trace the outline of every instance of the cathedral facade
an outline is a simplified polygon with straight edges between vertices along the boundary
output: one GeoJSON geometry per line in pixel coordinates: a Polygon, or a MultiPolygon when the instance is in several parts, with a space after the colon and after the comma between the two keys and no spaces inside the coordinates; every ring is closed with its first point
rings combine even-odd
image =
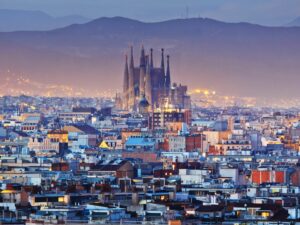
{"type": "Polygon", "coordinates": [[[131,47],[129,60],[126,54],[125,64],[123,86],[122,109],[130,111],[141,111],[141,108],[147,108],[152,111],[159,108],[170,107],[181,109],[189,109],[191,104],[190,98],[187,94],[187,86],[174,83],[171,86],[170,58],[168,54],[165,58],[164,49],[161,49],[160,67],[154,67],[153,50],[151,48],[148,55],[143,47],[142,47],[139,59],[139,65],[135,66],[133,51],[133,47],[131,47]]]}

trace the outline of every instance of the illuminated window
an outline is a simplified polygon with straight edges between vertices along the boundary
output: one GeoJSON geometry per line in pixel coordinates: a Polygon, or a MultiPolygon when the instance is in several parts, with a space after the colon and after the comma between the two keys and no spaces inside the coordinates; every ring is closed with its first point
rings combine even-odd
{"type": "Polygon", "coordinates": [[[264,217],[269,217],[270,215],[270,213],[268,212],[262,212],[261,216],[264,217]]]}

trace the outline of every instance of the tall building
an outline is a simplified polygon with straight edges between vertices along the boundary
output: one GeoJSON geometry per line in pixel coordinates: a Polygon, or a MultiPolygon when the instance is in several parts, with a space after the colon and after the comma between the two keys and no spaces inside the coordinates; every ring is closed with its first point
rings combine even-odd
{"type": "Polygon", "coordinates": [[[165,65],[165,60],[164,49],[161,49],[161,62],[159,67],[155,67],[153,61],[153,48],[150,49],[150,54],[147,55],[143,46],[141,50],[139,62],[139,66],[135,66],[133,52],[133,47],[130,48],[130,58],[128,63],[128,57],[125,58],[125,64],[123,86],[123,109],[133,111],[139,111],[141,101],[145,106],[145,100],[147,101],[151,110],[160,107],[166,103],[171,104],[178,108],[190,108],[190,98],[187,94],[187,86],[184,86],[175,84],[171,85],[171,79],[170,58],[168,54],[166,57],[166,68],[165,65]]]}
{"type": "Polygon", "coordinates": [[[157,109],[151,112],[149,116],[149,118],[148,125],[149,129],[153,129],[166,127],[168,123],[180,122],[185,123],[188,125],[191,125],[191,110],[187,109],[182,110],[180,109],[174,109],[168,108],[170,109],[157,109]]]}

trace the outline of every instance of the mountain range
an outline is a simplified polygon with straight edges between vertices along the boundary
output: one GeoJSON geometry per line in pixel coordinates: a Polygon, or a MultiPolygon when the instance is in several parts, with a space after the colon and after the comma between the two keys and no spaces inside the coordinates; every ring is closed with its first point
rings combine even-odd
{"type": "Polygon", "coordinates": [[[92,96],[100,90],[115,89],[121,90],[124,66],[124,56],[128,51],[128,46],[133,45],[135,50],[135,61],[137,65],[141,44],[147,49],[154,48],[154,55],[157,66],[160,60],[160,48],[165,48],[166,53],[170,54],[172,82],[179,82],[189,85],[190,90],[198,88],[208,88],[229,96],[261,97],[273,99],[280,98],[300,98],[300,94],[298,85],[300,81],[300,27],[267,27],[245,23],[227,23],[210,19],[199,18],[183,19],[177,19],[161,22],[147,23],[120,17],[112,18],[100,18],[84,24],[75,24],[63,28],[47,31],[32,31],[4,32],[0,33],[0,78],[9,70],[19,74],[35,82],[67,85],[75,88],[87,90],[88,95],[92,96]]]}
{"type": "Polygon", "coordinates": [[[285,26],[290,27],[295,27],[293,26],[300,27],[300,17],[297,17],[297,18],[290,22],[285,25],[285,26]]]}
{"type": "Polygon", "coordinates": [[[0,9],[0,31],[4,32],[15,31],[29,31],[44,30],[48,30],[67,26],[73,24],[80,23],[85,23],[91,20],[82,16],[76,15],[72,15],[60,17],[54,17],[47,14],[41,11],[20,10],[4,9],[0,9]]]}

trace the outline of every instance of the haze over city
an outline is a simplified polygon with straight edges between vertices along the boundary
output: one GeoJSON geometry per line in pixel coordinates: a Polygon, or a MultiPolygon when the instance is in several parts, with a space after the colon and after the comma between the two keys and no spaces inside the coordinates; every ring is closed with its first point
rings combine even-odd
{"type": "Polygon", "coordinates": [[[143,44],[147,48],[156,45],[155,54],[163,47],[167,49],[171,55],[172,72],[178,81],[187,83],[191,90],[204,89],[214,91],[222,96],[253,98],[262,103],[269,100],[288,99],[293,96],[292,105],[297,105],[300,97],[298,90],[299,59],[300,57],[298,41],[300,30],[297,18],[300,14],[300,1],[295,0],[253,1],[218,0],[214,1],[145,1],[130,0],[126,1],[99,1],[87,0],[57,1],[17,0],[11,1],[1,0],[0,9],[0,44],[1,48],[0,61],[0,78],[7,90],[1,90],[2,95],[8,94],[55,95],[96,96],[112,95],[121,89],[122,73],[124,54],[131,44],[138,50],[143,44]],[[41,92],[41,86],[52,86],[52,91],[41,92]],[[8,82],[9,75],[19,82],[8,82]],[[63,87],[53,91],[53,87],[63,87]]]}

